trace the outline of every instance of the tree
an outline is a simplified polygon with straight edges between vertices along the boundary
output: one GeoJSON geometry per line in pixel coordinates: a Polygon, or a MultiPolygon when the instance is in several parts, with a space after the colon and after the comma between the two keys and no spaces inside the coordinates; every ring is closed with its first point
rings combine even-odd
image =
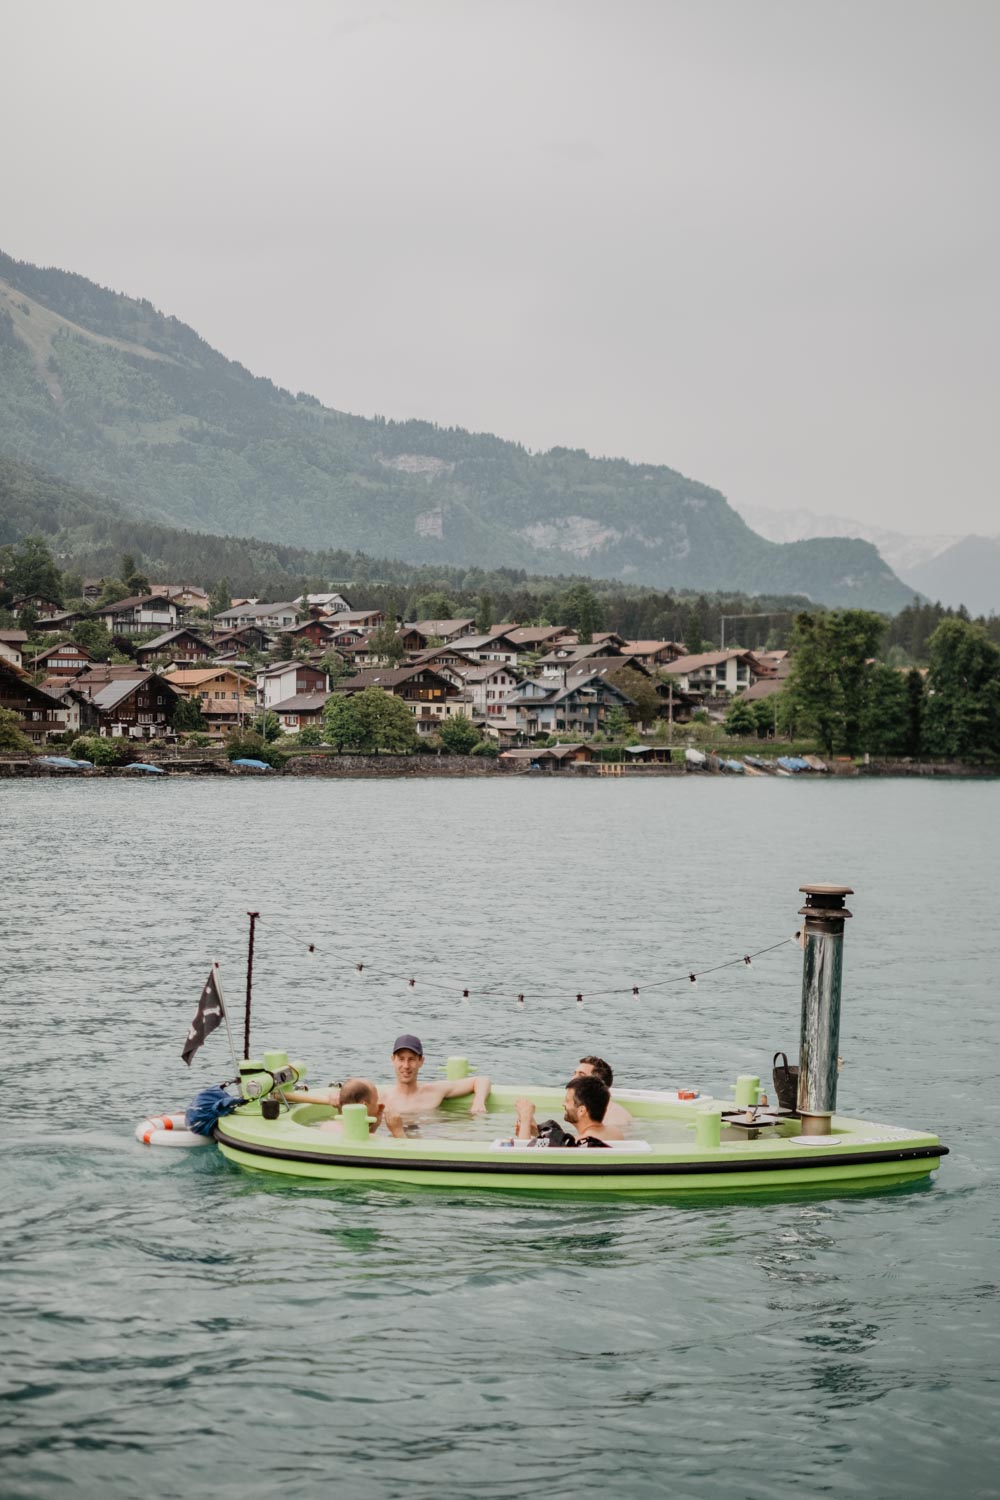
{"type": "Polygon", "coordinates": [[[455,618],[457,607],[447,595],[440,591],[436,591],[418,597],[414,604],[414,617],[418,620],[441,620],[455,618]]]}
{"type": "Polygon", "coordinates": [[[97,659],[106,659],[112,651],[112,637],[101,621],[94,619],[84,619],[77,622],[70,631],[72,640],[89,652],[91,656],[97,659]]]}
{"type": "Polygon", "coordinates": [[[334,693],[324,706],[324,728],[327,741],[337,750],[348,750],[363,754],[377,753],[381,750],[410,751],[417,747],[417,733],[413,718],[404,701],[377,687],[369,687],[358,693],[334,693]]]}
{"type": "Polygon", "coordinates": [[[569,628],[575,631],[581,644],[591,643],[594,630],[602,629],[603,621],[602,609],[592,588],[586,582],[570,585],[559,597],[557,606],[559,619],[569,628]]]}
{"type": "Polygon", "coordinates": [[[736,696],[728,709],[723,725],[724,731],[730,737],[745,737],[756,733],[757,723],[754,712],[754,707],[741,696],[736,696]]]}
{"type": "Polygon", "coordinates": [[[297,743],[304,747],[316,747],[323,744],[323,733],[319,726],[311,724],[300,729],[297,738],[297,743]]]}
{"type": "Polygon", "coordinates": [[[209,612],[213,617],[230,609],[232,605],[232,591],[230,582],[228,578],[220,578],[210,593],[209,612]]]}
{"type": "Polygon", "coordinates": [[[198,699],[191,697],[181,697],[176,704],[172,719],[172,728],[178,732],[204,731],[207,725],[198,699]]]}
{"type": "Polygon", "coordinates": [[[653,723],[662,713],[662,704],[655,681],[633,667],[628,666],[609,674],[608,681],[631,700],[634,706],[627,710],[633,721],[642,724],[653,723]]]}
{"type": "Polygon", "coordinates": [[[928,696],[924,718],[924,744],[929,753],[963,758],[992,759],[1000,757],[1000,648],[990,640],[982,626],[954,617],[942,621],[929,639],[930,665],[928,675],[928,696]]]}
{"type": "Polygon", "coordinates": [[[483,593],[480,597],[476,620],[476,629],[481,634],[487,634],[493,626],[495,616],[493,599],[489,593],[483,593]]]}
{"type": "Polygon", "coordinates": [[[468,755],[479,742],[479,731],[465,713],[458,713],[443,721],[440,727],[439,733],[442,746],[449,753],[459,755],[468,755]]]}
{"type": "Polygon", "coordinates": [[[278,636],[270,651],[271,660],[278,662],[291,660],[294,656],[295,642],[291,635],[285,632],[278,636]]]}
{"type": "Polygon", "coordinates": [[[355,675],[355,669],[349,666],[343,657],[331,648],[327,650],[320,661],[319,666],[327,675],[332,685],[343,678],[355,675]]]}
{"type": "Polygon", "coordinates": [[[861,744],[865,751],[878,755],[898,755],[906,753],[910,727],[910,705],[906,675],[887,665],[879,664],[871,668],[867,700],[862,718],[861,744]]]}
{"type": "Polygon", "coordinates": [[[21,731],[21,717],[16,711],[0,707],[0,751],[14,752],[30,751],[32,747],[30,739],[21,731]]]}
{"type": "Polygon", "coordinates": [[[756,733],[758,737],[764,739],[774,735],[777,729],[779,701],[782,695],[780,691],[756,700],[751,706],[753,713],[756,733]]]}
{"type": "Polygon", "coordinates": [[[270,765],[275,769],[280,769],[287,759],[286,755],[267,742],[260,734],[250,730],[240,730],[234,729],[226,739],[226,752],[228,760],[245,759],[259,759],[270,765]]]}
{"type": "Polygon", "coordinates": [[[368,636],[368,647],[377,654],[380,659],[394,666],[400,662],[406,654],[402,639],[397,633],[394,618],[388,618],[368,636]]]}
{"type": "Polygon", "coordinates": [[[631,721],[628,714],[621,705],[616,705],[609,710],[605,720],[604,729],[608,740],[614,742],[622,742],[631,732],[631,721]]]}
{"type": "Polygon", "coordinates": [[[116,578],[105,580],[98,605],[106,605],[115,603],[124,598],[129,597],[127,585],[123,580],[116,578]]]}
{"type": "Polygon", "coordinates": [[[792,636],[792,669],[783,693],[785,711],[797,729],[815,735],[828,753],[857,754],[862,747],[862,732],[871,686],[873,659],[886,629],[886,621],[876,614],[858,609],[823,613],[800,613],[795,619],[792,636]]]}
{"type": "Polygon", "coordinates": [[[282,733],[282,727],[277,714],[272,710],[266,709],[251,721],[252,731],[261,736],[263,740],[270,743],[278,739],[282,733]]]}
{"type": "Polygon", "coordinates": [[[10,548],[4,563],[5,582],[15,598],[38,594],[57,603],[63,603],[62,578],[48,545],[41,536],[27,536],[10,548]]]}
{"type": "Polygon", "coordinates": [[[126,596],[137,596],[148,594],[150,585],[148,576],[137,568],[134,556],[126,551],[121,558],[121,577],[124,583],[126,591],[126,596]]]}

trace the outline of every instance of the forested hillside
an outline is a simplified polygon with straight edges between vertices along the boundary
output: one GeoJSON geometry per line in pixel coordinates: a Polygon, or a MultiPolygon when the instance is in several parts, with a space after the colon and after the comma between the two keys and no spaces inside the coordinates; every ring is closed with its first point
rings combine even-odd
{"type": "Polygon", "coordinates": [[[825,603],[898,610],[911,596],[867,542],[820,538],[780,546],[751,532],[720,493],[665,467],[589,457],[583,450],[555,449],[539,454],[497,437],[423,423],[359,417],[325,408],[312,397],[281,390],[215,351],[179,320],[69,273],[27,265],[0,254],[0,454],[44,465],[69,481],[118,500],[127,512],[175,526],[315,549],[357,550],[416,563],[522,568],[531,572],[580,574],[676,589],[802,594],[825,603]]]}

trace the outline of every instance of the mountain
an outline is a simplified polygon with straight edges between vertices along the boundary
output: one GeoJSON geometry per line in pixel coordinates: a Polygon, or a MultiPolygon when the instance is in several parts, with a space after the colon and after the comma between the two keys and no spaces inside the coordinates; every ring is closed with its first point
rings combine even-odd
{"type": "Polygon", "coordinates": [[[69,481],[116,500],[129,512],[148,520],[217,534],[232,533],[304,548],[355,550],[422,563],[517,567],[535,573],[567,572],[679,590],[798,594],[832,605],[898,610],[911,594],[868,542],[825,537],[775,545],[752,531],[718,492],[665,467],[590,457],[585,451],[560,448],[534,454],[515,442],[422,422],[365,418],[323,407],[313,396],[286,392],[221,355],[179,320],[71,273],[32,266],[0,254],[0,453],[43,465],[69,481]]]}
{"type": "Polygon", "coordinates": [[[962,538],[928,561],[908,570],[908,579],[919,591],[930,599],[955,607],[963,603],[972,615],[1000,614],[1000,537],[967,536],[962,538]]]}
{"type": "Polygon", "coordinates": [[[814,514],[806,510],[782,511],[740,504],[737,509],[749,525],[769,540],[781,543],[820,536],[860,537],[872,543],[902,581],[915,592],[954,608],[964,604],[973,615],[1000,614],[1000,536],[917,535],[888,531],[851,518],[814,514]]]}

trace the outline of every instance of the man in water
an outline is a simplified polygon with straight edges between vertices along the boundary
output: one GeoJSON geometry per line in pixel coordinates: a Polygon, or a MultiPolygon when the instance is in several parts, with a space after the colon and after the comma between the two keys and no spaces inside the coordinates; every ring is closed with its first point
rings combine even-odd
{"type": "MultiPolygon", "coordinates": [[[[398,1112],[388,1109],[379,1099],[377,1086],[369,1080],[361,1078],[350,1078],[340,1085],[323,1092],[317,1091],[285,1092],[284,1096],[289,1103],[321,1103],[342,1109],[346,1104],[359,1103],[366,1105],[369,1118],[369,1133],[373,1134],[383,1122],[390,1135],[399,1138],[404,1137],[406,1132],[398,1112]]],[[[338,1133],[344,1132],[341,1118],[319,1121],[317,1128],[338,1133]]]]}
{"type": "Polygon", "coordinates": [[[535,1107],[531,1100],[524,1098],[516,1100],[516,1128],[515,1135],[516,1139],[549,1138],[552,1144],[606,1147],[609,1141],[623,1139],[622,1132],[604,1123],[610,1100],[610,1090],[597,1076],[575,1075],[567,1084],[564,1099],[564,1119],[577,1129],[576,1142],[553,1120],[537,1125],[534,1117],[535,1107]]]}
{"type": "MultiPolygon", "coordinates": [[[[612,1087],[614,1075],[611,1067],[603,1058],[593,1055],[580,1059],[573,1076],[594,1076],[600,1079],[610,1091],[612,1087]]],[[[621,1138],[625,1129],[631,1125],[633,1118],[628,1111],[611,1099],[604,1120],[605,1126],[617,1129],[621,1138]]]]}
{"type": "Polygon", "coordinates": [[[391,1056],[396,1083],[380,1088],[380,1098],[386,1109],[401,1114],[421,1113],[438,1108],[444,1100],[474,1094],[470,1113],[474,1115],[485,1113],[492,1080],[486,1075],[477,1075],[459,1079],[420,1083],[419,1073],[425,1059],[421,1041],[413,1034],[403,1034],[396,1039],[391,1056]]]}
{"type": "MultiPolygon", "coordinates": [[[[369,1133],[374,1134],[383,1122],[391,1136],[405,1138],[405,1130],[399,1112],[387,1110],[385,1105],[379,1101],[377,1086],[369,1080],[361,1078],[351,1078],[341,1085],[339,1092],[339,1106],[342,1111],[346,1104],[360,1103],[366,1105],[369,1118],[369,1133]]],[[[343,1134],[343,1122],[340,1118],[320,1122],[318,1128],[343,1134]]]]}

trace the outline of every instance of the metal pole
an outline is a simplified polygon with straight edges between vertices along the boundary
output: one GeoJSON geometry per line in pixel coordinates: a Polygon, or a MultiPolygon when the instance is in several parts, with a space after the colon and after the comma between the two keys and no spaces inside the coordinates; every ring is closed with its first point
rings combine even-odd
{"type": "Polygon", "coordinates": [[[799,888],[806,896],[806,905],[799,911],[804,920],[804,943],[801,1024],[797,1110],[802,1122],[803,1135],[829,1135],[836,1103],[844,924],[853,914],[845,908],[845,896],[853,894],[852,888],[830,885],[810,885],[799,888]]]}
{"type": "Polygon", "coordinates": [[[252,995],[252,984],[255,932],[255,925],[260,912],[247,912],[250,920],[248,948],[245,1014],[244,1041],[244,1058],[250,1059],[250,1030],[252,995]]]}

